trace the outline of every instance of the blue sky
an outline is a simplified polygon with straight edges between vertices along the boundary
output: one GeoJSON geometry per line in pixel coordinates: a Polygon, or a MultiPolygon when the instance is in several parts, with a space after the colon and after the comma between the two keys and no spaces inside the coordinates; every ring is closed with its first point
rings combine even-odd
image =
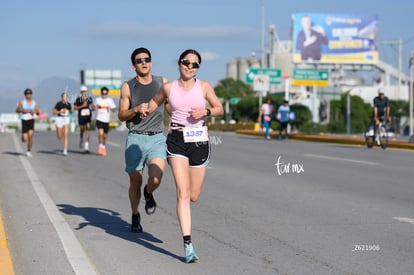
{"type": "MultiPolygon", "coordinates": [[[[19,0],[5,0],[0,3],[2,14],[0,18],[1,49],[0,54],[0,97],[13,97],[20,98],[25,87],[33,87],[42,80],[53,76],[68,77],[79,80],[79,69],[102,70],[121,70],[124,79],[134,76],[130,63],[130,55],[133,49],[142,46],[149,48],[153,56],[153,73],[163,75],[172,80],[178,76],[176,61],[180,53],[187,48],[194,48],[202,52],[203,62],[198,77],[209,81],[214,85],[226,76],[226,64],[236,57],[250,57],[252,51],[260,50],[262,25],[261,0],[151,0],[147,1],[133,0],[110,1],[106,0],[72,0],[68,1],[50,0],[27,1],[19,0]]],[[[413,12],[414,4],[405,0],[384,1],[364,0],[349,0],[345,1],[333,0],[297,0],[287,1],[263,0],[267,44],[267,29],[270,24],[274,24],[281,40],[290,39],[291,16],[294,13],[337,13],[344,14],[377,15],[379,19],[379,41],[403,39],[403,69],[408,74],[408,59],[410,52],[414,50],[413,12]]],[[[398,57],[397,50],[388,45],[380,45],[380,59],[396,66],[398,57]]]]}

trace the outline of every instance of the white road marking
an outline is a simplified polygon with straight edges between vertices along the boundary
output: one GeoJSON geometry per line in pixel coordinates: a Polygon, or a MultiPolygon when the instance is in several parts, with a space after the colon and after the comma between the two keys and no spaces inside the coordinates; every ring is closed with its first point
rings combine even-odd
{"type": "MultiPolygon", "coordinates": [[[[96,268],[89,259],[89,257],[83,249],[79,241],[70,227],[58,210],[55,204],[44,187],[42,183],[33,169],[28,158],[24,155],[20,155],[19,158],[38,197],[44,208],[60,239],[65,252],[70,263],[76,275],[77,274],[99,274],[96,268]]],[[[16,150],[19,152],[23,151],[15,133],[13,137],[16,150]]]]}
{"type": "Polygon", "coordinates": [[[312,154],[305,154],[305,156],[322,159],[334,160],[339,161],[343,161],[356,163],[372,165],[378,165],[381,163],[366,161],[356,160],[354,159],[340,158],[328,156],[312,154]]]}
{"type": "Polygon", "coordinates": [[[410,224],[414,224],[414,220],[413,218],[401,217],[393,217],[393,219],[403,222],[410,223],[410,224]]]}

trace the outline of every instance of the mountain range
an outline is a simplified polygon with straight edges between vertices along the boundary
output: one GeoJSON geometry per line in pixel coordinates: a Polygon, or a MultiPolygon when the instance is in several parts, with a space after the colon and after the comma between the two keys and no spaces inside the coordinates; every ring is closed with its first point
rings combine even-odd
{"type": "MultiPolygon", "coordinates": [[[[69,102],[73,105],[75,100],[80,94],[80,83],[75,80],[70,78],[56,77],[52,77],[43,80],[39,82],[39,84],[34,87],[30,87],[33,91],[33,99],[39,104],[39,109],[50,115],[55,105],[61,98],[61,93],[65,91],[68,93],[69,102]]],[[[5,94],[0,94],[0,113],[11,113],[15,112],[18,101],[24,98],[24,88],[20,94],[14,93],[5,94]]],[[[89,91],[90,96],[92,91],[89,91]]]]}

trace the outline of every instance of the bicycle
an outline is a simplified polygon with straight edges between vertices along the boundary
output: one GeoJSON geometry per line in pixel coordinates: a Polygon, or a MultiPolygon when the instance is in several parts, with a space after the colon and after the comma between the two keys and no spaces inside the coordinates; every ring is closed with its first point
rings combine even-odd
{"type": "Polygon", "coordinates": [[[375,143],[383,149],[385,150],[387,148],[388,144],[388,130],[386,125],[387,124],[382,121],[386,121],[385,118],[384,119],[380,119],[380,122],[378,126],[374,127],[372,124],[367,127],[367,132],[366,130],[364,134],[365,136],[365,141],[368,148],[372,148],[373,147],[375,143]]]}

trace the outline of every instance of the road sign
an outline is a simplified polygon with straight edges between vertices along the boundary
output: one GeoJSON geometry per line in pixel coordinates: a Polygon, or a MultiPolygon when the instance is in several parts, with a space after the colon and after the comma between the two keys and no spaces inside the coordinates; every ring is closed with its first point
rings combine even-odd
{"type": "Polygon", "coordinates": [[[245,77],[245,82],[248,84],[253,84],[254,82],[255,76],[260,75],[267,75],[269,78],[269,84],[278,84],[282,83],[281,71],[280,69],[260,68],[249,68],[246,70],[245,77]]]}
{"type": "Polygon", "coordinates": [[[109,97],[118,98],[120,95],[121,91],[121,86],[113,85],[106,85],[108,86],[102,85],[94,85],[92,89],[92,95],[99,96],[101,95],[101,88],[105,86],[106,87],[107,87],[109,91],[108,92],[109,97]]]}
{"type": "Polygon", "coordinates": [[[303,69],[293,69],[292,85],[297,86],[328,86],[328,78],[329,74],[328,70],[323,70],[303,69]]]}
{"type": "Polygon", "coordinates": [[[270,90],[270,80],[269,75],[255,75],[254,77],[253,86],[253,90],[255,91],[259,91],[264,93],[270,90]]]}
{"type": "Polygon", "coordinates": [[[230,100],[230,104],[235,105],[239,102],[241,98],[231,98],[230,100]]]}

